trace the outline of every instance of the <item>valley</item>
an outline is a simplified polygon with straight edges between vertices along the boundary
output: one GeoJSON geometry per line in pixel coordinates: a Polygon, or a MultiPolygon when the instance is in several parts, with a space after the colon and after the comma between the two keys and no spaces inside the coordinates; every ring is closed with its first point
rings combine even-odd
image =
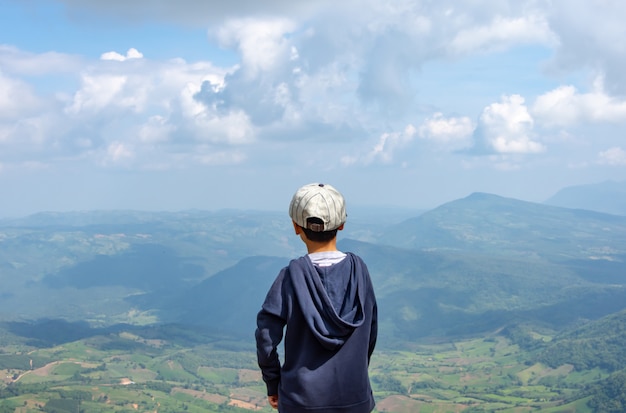
{"type": "MultiPolygon", "coordinates": [[[[0,223],[0,413],[63,412],[229,412],[270,411],[256,362],[253,338],[255,318],[268,288],[288,259],[304,254],[303,246],[290,230],[286,213],[229,210],[168,212],[100,211],[37,214],[0,223]]],[[[379,340],[370,367],[378,413],[449,412],[622,412],[626,403],[626,265],[626,216],[525,202],[478,192],[426,212],[356,210],[339,237],[338,248],[359,254],[368,265],[379,306],[379,340]]]]}
{"type": "MultiPolygon", "coordinates": [[[[12,334],[5,334],[0,355],[0,369],[4,384],[0,392],[0,412],[70,412],[75,406],[83,412],[216,412],[271,411],[266,402],[264,390],[251,342],[231,342],[217,341],[196,331],[186,331],[178,326],[170,328],[164,326],[158,329],[136,329],[87,338],[50,347],[37,348],[25,343],[23,338],[14,336],[14,343],[6,340],[12,334]]],[[[385,348],[375,351],[370,368],[378,412],[410,413],[415,412],[521,412],[525,411],[592,412],[586,403],[593,395],[586,393],[587,383],[608,377],[610,372],[599,368],[577,371],[569,363],[554,368],[532,360],[537,351],[525,350],[504,336],[497,334],[456,341],[416,344],[404,343],[396,350],[385,348]]],[[[543,335],[541,342],[552,339],[543,335]]]]}

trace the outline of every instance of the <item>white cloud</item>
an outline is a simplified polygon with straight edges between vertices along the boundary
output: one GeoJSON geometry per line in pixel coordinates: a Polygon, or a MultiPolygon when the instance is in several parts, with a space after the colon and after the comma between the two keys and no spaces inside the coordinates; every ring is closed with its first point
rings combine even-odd
{"type": "MultiPolygon", "coordinates": [[[[339,163],[345,167],[356,165],[368,165],[376,163],[383,164],[390,164],[394,162],[394,156],[401,150],[407,148],[418,134],[417,129],[412,124],[408,124],[402,131],[396,132],[386,132],[381,134],[371,148],[366,153],[345,154],[339,158],[339,163]]],[[[400,162],[401,166],[405,162],[400,162]]]]}
{"type": "Polygon", "coordinates": [[[65,130],[63,124],[57,121],[54,109],[45,99],[37,95],[32,85],[20,79],[6,76],[0,70],[0,157],[13,161],[24,157],[33,156],[46,149],[46,140],[52,140],[65,130]]]}
{"type": "MultiPolygon", "coordinates": [[[[14,163],[21,158],[45,162],[55,159],[78,159],[85,157],[104,167],[116,166],[172,168],[181,158],[169,156],[169,152],[194,154],[196,146],[210,144],[220,145],[222,163],[237,162],[244,158],[237,151],[230,161],[226,161],[229,146],[247,144],[254,141],[255,131],[244,111],[237,109],[220,111],[197,100],[196,96],[205,81],[223,88],[224,77],[230,69],[219,69],[207,62],[187,63],[181,58],[163,62],[142,59],[142,54],[135,49],[130,49],[122,59],[113,52],[79,66],[67,65],[61,74],[79,80],[78,87],[72,92],[67,89],[40,97],[36,95],[32,83],[15,76],[9,77],[0,72],[0,141],[4,146],[0,159],[14,163]]],[[[53,59],[52,72],[64,67],[58,63],[59,54],[36,55],[24,53],[11,49],[10,54],[28,63],[14,64],[13,68],[30,67],[35,62],[42,67],[46,67],[45,58],[53,59]]],[[[209,162],[190,155],[185,162],[209,162]]],[[[0,63],[4,55],[6,48],[0,51],[0,63]]],[[[32,70],[32,74],[43,75],[32,70]]]]}
{"type": "Polygon", "coordinates": [[[167,142],[169,139],[171,134],[177,130],[176,126],[171,124],[164,116],[156,115],[149,118],[139,129],[138,136],[140,141],[146,143],[158,143],[167,142]]]}
{"type": "MultiPolygon", "coordinates": [[[[363,161],[366,165],[367,164],[377,161],[383,163],[389,163],[393,161],[394,154],[397,150],[402,148],[409,144],[414,138],[418,130],[413,125],[408,124],[402,132],[384,133],[380,136],[378,141],[369,153],[364,156],[363,161]]],[[[344,158],[344,164],[349,164],[354,161],[349,158],[344,158]]]]}
{"type": "Polygon", "coordinates": [[[421,138],[428,139],[453,148],[459,148],[467,146],[470,142],[471,136],[476,126],[469,117],[444,117],[442,113],[438,112],[425,120],[419,128],[419,135],[421,138]]]}
{"type": "Polygon", "coordinates": [[[106,152],[106,156],[104,160],[105,163],[111,162],[112,163],[121,163],[129,160],[134,157],[134,153],[132,148],[128,144],[118,141],[114,141],[107,146],[106,152]]]}
{"type": "Polygon", "coordinates": [[[274,69],[277,65],[289,60],[293,57],[293,47],[284,36],[296,28],[296,23],[290,20],[277,18],[267,20],[253,19],[229,20],[217,30],[216,36],[223,47],[235,47],[241,52],[242,67],[248,77],[255,77],[259,71],[268,71],[274,69]]]}
{"type": "Polygon", "coordinates": [[[254,141],[255,135],[254,128],[245,112],[241,111],[233,111],[221,116],[208,111],[193,119],[193,126],[196,140],[217,143],[227,143],[233,145],[249,144],[254,141]]]}
{"type": "Polygon", "coordinates": [[[69,73],[79,71],[84,64],[83,58],[76,56],[55,52],[33,53],[21,50],[13,46],[0,44],[0,67],[6,73],[18,76],[39,76],[60,73],[69,73]]]}
{"type": "MultiPolygon", "coordinates": [[[[569,59],[571,71],[590,66],[610,83],[622,79],[608,70],[625,51],[622,42],[611,41],[625,33],[605,11],[623,7],[604,1],[600,7],[609,24],[582,25],[582,11],[591,14],[590,8],[575,0],[573,8],[560,18],[557,13],[568,8],[565,2],[555,2],[550,6],[534,1],[484,1],[479,7],[475,2],[356,1],[336,2],[322,1],[307,5],[284,1],[270,2],[262,6],[250,0],[228,2],[183,0],[175,5],[165,1],[112,2],[65,0],[69,13],[89,9],[107,21],[128,18],[128,23],[164,21],[202,26],[210,41],[237,53],[241,60],[233,67],[219,68],[207,61],[188,63],[180,57],[165,62],[146,57],[135,48],[124,52],[109,51],[94,59],[55,53],[28,53],[9,46],[0,46],[0,66],[9,76],[0,75],[0,116],[9,119],[0,129],[0,139],[9,140],[18,133],[8,126],[38,103],[49,110],[50,125],[65,124],[53,138],[37,133],[43,160],[51,148],[77,156],[83,152],[107,160],[103,164],[147,165],[149,156],[158,160],[160,166],[181,161],[228,165],[249,160],[258,147],[286,141],[291,145],[315,142],[321,145],[341,143],[343,153],[352,152],[341,160],[344,165],[382,163],[393,164],[419,136],[421,148],[455,150],[466,148],[474,141],[473,151],[496,156],[502,169],[515,169],[523,156],[507,158],[503,155],[539,153],[546,150],[545,142],[555,143],[540,135],[542,126],[594,122],[621,122],[626,115],[626,104],[608,87],[581,94],[575,85],[553,88],[558,79],[549,79],[551,91],[541,94],[541,74],[520,73],[512,62],[511,73],[493,73],[491,66],[503,50],[512,58],[518,47],[539,66],[540,58],[527,51],[539,44],[543,51],[559,51],[556,66],[565,67],[563,52],[576,53],[577,59],[569,59]],[[432,75],[430,61],[444,69],[451,85],[460,80],[464,87],[456,96],[432,95],[424,73],[432,75]],[[597,45],[603,41],[602,54],[583,45],[574,51],[574,39],[590,39],[597,45]],[[40,81],[54,72],[65,77],[62,88],[40,81]],[[476,71],[454,72],[456,62],[469,62],[476,71]],[[539,94],[530,111],[521,95],[539,94]],[[17,98],[5,98],[10,90],[17,91],[17,98]],[[495,74],[498,86],[486,85],[495,74]],[[506,94],[500,102],[493,103],[504,89],[506,94]],[[496,59],[480,61],[490,52],[496,59]],[[533,92],[523,89],[533,82],[533,92]],[[442,113],[462,113],[453,117],[442,113]]],[[[30,129],[39,121],[31,112],[30,129]]],[[[569,143],[557,142],[563,149],[569,143]]]]}
{"type": "MultiPolygon", "coordinates": [[[[256,136],[254,127],[246,111],[236,108],[222,110],[216,105],[201,101],[198,96],[202,89],[200,84],[187,83],[180,93],[181,113],[185,123],[178,126],[185,130],[195,139],[202,142],[209,142],[236,145],[247,144],[253,142],[256,136]]],[[[211,86],[211,93],[219,91],[220,87],[211,86]]],[[[214,84],[210,81],[203,81],[204,85],[214,84]]]]}
{"type": "Polygon", "coordinates": [[[626,2],[615,0],[592,1],[582,0],[572,0],[568,1],[553,2],[546,10],[550,26],[559,37],[559,45],[549,68],[558,73],[565,74],[581,70],[593,71],[605,77],[605,86],[608,94],[626,96],[626,93],[626,43],[622,41],[626,36],[626,26],[623,19],[626,14],[626,2]]]}
{"type": "Polygon", "coordinates": [[[105,60],[124,61],[130,59],[138,59],[143,58],[143,54],[136,49],[132,48],[127,51],[126,55],[122,55],[114,51],[103,53],[100,59],[105,60]]]}
{"type": "Polygon", "coordinates": [[[41,109],[42,103],[35,93],[31,85],[21,80],[5,76],[0,69],[0,121],[4,120],[19,119],[27,114],[31,114],[41,109]]]}
{"type": "Polygon", "coordinates": [[[602,164],[613,166],[626,166],[626,151],[620,147],[613,147],[605,151],[603,151],[598,154],[599,162],[602,164]]]}
{"type": "Polygon", "coordinates": [[[550,126],[572,126],[584,122],[626,122],[626,100],[610,96],[606,94],[602,85],[602,80],[598,79],[595,83],[593,90],[588,93],[579,93],[576,87],[572,85],[561,86],[538,97],[532,108],[533,115],[543,123],[550,126]]]}
{"type": "Polygon", "coordinates": [[[528,15],[509,17],[495,15],[489,24],[480,24],[459,30],[450,43],[449,50],[455,55],[464,55],[471,54],[477,51],[488,52],[504,50],[516,45],[523,44],[555,44],[556,40],[544,16],[533,13],[528,15]]]}
{"type": "MultiPolygon", "coordinates": [[[[78,122],[80,118],[94,123],[109,118],[113,129],[101,131],[112,139],[125,138],[123,142],[148,145],[167,142],[179,144],[184,141],[192,149],[195,142],[208,142],[231,145],[247,144],[254,140],[254,131],[246,114],[238,109],[224,112],[201,102],[196,97],[205,83],[211,83],[218,91],[222,86],[226,71],[216,69],[209,64],[188,64],[180,59],[164,63],[145,61],[127,66],[125,61],[118,66],[109,66],[103,58],[103,65],[94,67],[81,75],[82,84],[65,110],[78,122]]],[[[130,160],[139,160],[139,156],[127,156],[130,149],[116,141],[112,147],[117,151],[108,150],[107,161],[130,160]]],[[[127,56],[137,56],[141,53],[130,50],[127,56]]]]}
{"type": "Polygon", "coordinates": [[[298,54],[312,60],[340,60],[342,55],[351,54],[368,64],[362,71],[367,87],[371,78],[368,74],[382,73],[385,67],[396,75],[388,79],[403,79],[406,71],[418,70],[425,61],[448,56],[470,56],[477,52],[492,52],[510,49],[518,45],[541,44],[556,50],[553,68],[566,72],[590,68],[607,75],[607,90],[611,93],[626,93],[626,57],[624,42],[618,41],[626,37],[626,26],[622,23],[626,10],[626,3],[616,0],[589,1],[583,0],[540,2],[533,0],[487,0],[479,2],[463,2],[453,1],[425,2],[389,0],[369,1],[341,1],[319,0],[312,2],[297,2],[282,0],[259,2],[254,0],[212,1],[183,0],[173,3],[167,0],[138,0],[130,2],[91,0],[62,0],[70,16],[92,15],[106,21],[123,21],[127,24],[142,24],[146,22],[166,22],[189,27],[222,27],[226,39],[238,41],[246,61],[262,65],[272,61],[272,55],[280,44],[275,33],[287,30],[279,27],[286,21],[298,25],[293,34],[301,34],[300,29],[315,34],[315,42],[311,46],[320,48],[316,57],[298,47],[298,54]],[[276,21],[277,28],[266,27],[232,28],[245,22],[262,21],[276,21]],[[258,56],[264,49],[269,51],[267,57],[258,56]],[[254,40],[255,34],[261,34],[258,42],[254,40]]]}
{"type": "Polygon", "coordinates": [[[479,124],[474,136],[478,144],[477,150],[489,153],[510,154],[516,154],[537,153],[545,150],[544,145],[534,140],[532,135],[533,125],[533,119],[528,111],[523,97],[518,95],[503,96],[501,102],[491,104],[484,109],[479,119],[479,124]]]}
{"type": "Polygon", "coordinates": [[[72,103],[67,109],[68,113],[75,114],[85,110],[94,111],[100,111],[110,105],[117,105],[120,100],[118,99],[127,81],[127,76],[105,74],[95,75],[86,74],[82,76],[82,86],[80,90],[75,93],[72,103]]]}
{"type": "Polygon", "coordinates": [[[299,113],[293,115],[311,122],[316,121],[328,124],[340,124],[344,122],[349,123],[353,120],[361,121],[355,111],[356,100],[354,96],[356,84],[352,82],[341,69],[338,64],[330,64],[313,73],[304,73],[296,78],[294,86],[297,96],[292,101],[294,106],[292,110],[299,113]]]}
{"type": "MultiPolygon", "coordinates": [[[[36,116],[24,117],[11,124],[5,131],[5,140],[13,145],[14,148],[21,152],[34,152],[38,150],[42,150],[46,148],[45,144],[47,140],[52,140],[57,136],[57,130],[63,131],[63,126],[56,124],[56,120],[50,116],[45,114],[40,116],[36,116]],[[56,131],[54,127],[59,127],[56,131]]],[[[0,143],[2,140],[2,132],[0,132],[0,143]]]]}

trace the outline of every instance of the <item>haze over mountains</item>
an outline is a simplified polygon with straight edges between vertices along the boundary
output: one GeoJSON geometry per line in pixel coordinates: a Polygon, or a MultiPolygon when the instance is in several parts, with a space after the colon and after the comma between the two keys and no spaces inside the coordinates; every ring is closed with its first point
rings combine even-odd
{"type": "Polygon", "coordinates": [[[550,205],[591,210],[601,212],[620,215],[626,215],[626,182],[607,181],[602,183],[596,184],[567,187],[559,191],[544,202],[550,205]]]}
{"type": "MultiPolygon", "coordinates": [[[[488,194],[476,193],[413,216],[384,214],[385,220],[375,220],[371,212],[351,213],[346,230],[340,234],[339,247],[362,255],[369,266],[379,299],[383,345],[419,340],[477,334],[521,324],[559,330],[626,309],[626,212],[621,215],[567,207],[533,203],[488,194]]],[[[48,319],[88,322],[92,325],[178,323],[197,325],[221,335],[251,338],[255,315],[271,282],[287,260],[306,252],[288,224],[286,213],[235,211],[196,211],[157,213],[106,211],[71,213],[42,213],[20,219],[0,221],[0,318],[4,321],[29,321],[48,319]]],[[[595,193],[595,202],[604,206],[597,187],[570,188],[567,193],[595,193]]],[[[605,196],[619,206],[618,198],[626,199],[618,189],[605,196]]]]}

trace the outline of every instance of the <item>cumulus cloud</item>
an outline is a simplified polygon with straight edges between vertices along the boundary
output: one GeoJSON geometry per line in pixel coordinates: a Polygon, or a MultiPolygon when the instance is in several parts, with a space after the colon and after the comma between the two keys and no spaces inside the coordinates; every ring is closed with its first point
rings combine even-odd
{"type": "Polygon", "coordinates": [[[254,129],[250,122],[248,117],[245,112],[235,110],[220,116],[207,112],[194,118],[194,133],[197,140],[218,143],[227,143],[233,145],[237,145],[249,143],[254,140],[254,129]]]}
{"type": "Polygon", "coordinates": [[[394,154],[399,150],[409,145],[414,139],[417,134],[417,130],[413,125],[409,124],[401,132],[390,132],[381,134],[375,144],[368,152],[363,155],[346,155],[341,158],[341,162],[344,166],[348,166],[357,163],[368,165],[372,163],[379,163],[386,164],[391,163],[394,159],[394,154]]]}
{"type": "Polygon", "coordinates": [[[136,49],[132,48],[127,51],[126,55],[122,55],[117,52],[113,51],[107,52],[102,54],[101,57],[102,60],[107,60],[124,61],[128,59],[138,59],[143,58],[143,54],[136,49]]]}
{"type": "Polygon", "coordinates": [[[501,102],[491,104],[484,109],[479,118],[478,126],[474,134],[476,145],[475,150],[486,153],[509,154],[523,154],[543,152],[545,149],[544,145],[534,139],[533,134],[533,119],[527,109],[524,98],[518,94],[517,95],[503,96],[501,102]]]}
{"type": "Polygon", "coordinates": [[[545,12],[552,30],[558,35],[559,45],[549,68],[559,73],[567,73],[583,69],[590,70],[605,76],[605,83],[606,91],[612,95],[626,95],[626,73],[623,69],[626,65],[626,47],[622,39],[626,38],[626,26],[623,22],[626,14],[626,2],[613,0],[601,1],[572,0],[567,2],[553,2],[545,12]]]}
{"type": "MultiPolygon", "coordinates": [[[[540,127],[588,122],[622,122],[626,117],[626,103],[614,94],[626,77],[615,71],[626,52],[619,41],[626,33],[611,12],[624,16],[626,9],[615,2],[602,2],[598,19],[606,19],[607,24],[584,25],[584,14],[592,9],[582,1],[554,2],[549,6],[535,1],[486,1],[481,8],[472,3],[393,1],[300,2],[239,0],[231,2],[183,0],[174,4],[165,0],[132,2],[88,0],[63,0],[71,17],[87,12],[109,19],[142,19],[203,27],[208,40],[236,53],[240,60],[231,67],[219,68],[207,61],[188,63],[180,57],[165,61],[143,58],[143,53],[133,47],[125,52],[107,51],[94,60],[49,52],[40,54],[25,52],[9,46],[0,46],[0,115],[8,119],[0,128],[0,140],[16,135],[9,123],[42,101],[27,77],[58,73],[71,76],[76,85],[47,95],[43,104],[53,108],[49,114],[65,127],[48,144],[69,152],[88,151],[106,159],[105,164],[140,163],[155,151],[184,153],[197,162],[234,163],[246,161],[246,146],[276,142],[318,141],[351,143],[356,154],[343,158],[343,163],[396,163],[402,149],[431,142],[439,149],[460,150],[474,144],[467,152],[495,155],[535,154],[547,150],[540,136],[540,127]],[[592,68],[606,84],[584,94],[573,85],[560,86],[538,96],[529,111],[521,92],[503,96],[501,101],[488,105],[501,91],[483,95],[460,110],[445,108],[424,92],[420,78],[423,68],[431,62],[442,64],[531,45],[556,50],[552,68],[574,70],[592,68]],[[462,113],[450,118],[442,113],[462,113]]],[[[485,63],[485,76],[489,76],[489,63],[485,63]]],[[[163,155],[160,160],[180,159],[163,155]]]]}
{"type": "Polygon", "coordinates": [[[452,117],[446,118],[442,113],[438,112],[425,120],[419,128],[419,135],[421,138],[431,140],[442,145],[448,146],[453,149],[461,148],[467,146],[470,142],[471,137],[475,127],[474,122],[468,117],[452,117]]]}
{"type": "MultiPolygon", "coordinates": [[[[81,75],[81,87],[74,95],[66,111],[76,119],[99,119],[110,118],[113,124],[119,124],[121,128],[127,123],[140,125],[136,134],[133,127],[122,132],[130,142],[136,141],[148,144],[168,142],[176,139],[178,143],[186,142],[192,145],[194,141],[237,145],[250,142],[254,136],[246,115],[240,110],[218,112],[215,107],[209,106],[198,100],[196,96],[205,83],[220,85],[227,71],[215,68],[209,64],[188,64],[180,59],[164,63],[145,61],[140,61],[128,66],[129,61],[119,60],[120,66],[113,68],[107,66],[97,67],[81,75]]],[[[141,56],[140,52],[129,52],[127,56],[141,56]]]]}
{"type": "Polygon", "coordinates": [[[626,151],[620,147],[612,147],[598,154],[599,163],[608,165],[613,166],[626,166],[626,151]]]}
{"type": "Polygon", "coordinates": [[[128,160],[133,158],[134,154],[132,149],[127,143],[116,141],[110,143],[106,149],[106,156],[103,163],[109,163],[107,162],[116,163],[120,163],[128,160]]]}
{"type": "Polygon", "coordinates": [[[0,71],[0,119],[19,119],[27,114],[31,114],[36,111],[41,107],[42,103],[36,94],[32,86],[22,80],[6,76],[0,71]]]}
{"type": "Polygon", "coordinates": [[[161,115],[153,115],[139,128],[138,136],[140,141],[146,143],[160,143],[170,141],[170,135],[176,131],[176,126],[170,123],[167,118],[161,115]]]}
{"type": "Polygon", "coordinates": [[[241,67],[248,77],[254,77],[260,71],[269,71],[286,61],[292,56],[292,46],[284,36],[296,29],[296,25],[293,21],[286,19],[249,19],[227,21],[217,30],[216,36],[222,47],[229,48],[233,47],[240,51],[242,62],[241,67]]]}
{"type": "Polygon", "coordinates": [[[227,111],[244,111],[251,123],[264,137],[281,139],[287,134],[297,134],[302,140],[320,136],[321,131],[347,131],[347,136],[351,135],[350,128],[361,129],[364,121],[367,122],[355,94],[357,85],[354,81],[354,67],[345,56],[335,60],[333,55],[325,65],[312,65],[310,58],[320,52],[310,50],[311,45],[307,43],[312,33],[290,33],[296,27],[292,21],[283,19],[235,21],[225,24],[216,33],[224,45],[236,48],[241,55],[243,61],[226,76],[222,85],[206,81],[194,98],[208,107],[214,107],[218,114],[227,111]]]}
{"type": "Polygon", "coordinates": [[[118,99],[127,81],[127,76],[120,76],[104,74],[95,76],[88,74],[82,75],[82,86],[80,90],[75,93],[72,104],[67,109],[68,113],[75,114],[79,112],[88,110],[95,111],[99,111],[112,104],[118,105],[124,100],[118,99]]]}
{"type": "Polygon", "coordinates": [[[564,85],[539,96],[534,103],[532,110],[535,117],[543,123],[550,126],[571,126],[583,122],[626,122],[626,99],[609,96],[604,90],[602,79],[598,78],[595,83],[592,91],[585,93],[580,93],[574,85],[564,85]]]}
{"type": "Polygon", "coordinates": [[[53,109],[48,105],[44,98],[38,95],[34,87],[25,81],[4,75],[0,69],[0,158],[10,159],[14,161],[22,158],[26,159],[45,148],[44,143],[46,139],[54,138],[64,131],[64,127],[55,121],[55,115],[49,112],[53,109]]]}
{"type": "Polygon", "coordinates": [[[10,45],[0,44],[0,67],[5,73],[20,76],[38,76],[55,74],[60,73],[67,73],[79,71],[84,65],[84,60],[80,57],[52,51],[41,53],[35,53],[22,50],[10,45]]]}
{"type": "MultiPolygon", "coordinates": [[[[626,64],[623,42],[615,41],[626,37],[626,27],[623,23],[626,5],[618,1],[591,2],[584,0],[549,2],[488,0],[480,3],[444,1],[427,3],[407,1],[337,1],[294,2],[283,0],[266,1],[261,4],[253,0],[219,1],[182,0],[175,3],[165,0],[140,0],[131,2],[90,0],[62,0],[69,15],[79,17],[89,13],[94,16],[131,22],[158,21],[192,26],[211,27],[211,32],[232,30],[233,22],[258,21],[291,22],[298,26],[293,34],[318,51],[304,53],[313,65],[323,61],[340,60],[343,54],[364,63],[359,72],[362,76],[361,93],[367,99],[382,98],[396,87],[396,96],[404,91],[411,73],[418,71],[424,62],[434,59],[505,50],[521,45],[544,45],[557,51],[552,66],[554,70],[569,71],[590,67],[607,75],[607,90],[611,93],[626,92],[626,75],[622,69],[626,64]],[[306,40],[303,33],[313,36],[306,40]],[[380,83],[389,86],[377,88],[380,83]]],[[[256,52],[244,47],[240,50],[250,59],[256,52]]]]}
{"type": "MultiPolygon", "coordinates": [[[[219,112],[195,98],[203,83],[208,82],[220,86],[229,70],[215,67],[207,62],[187,63],[181,58],[163,62],[142,59],[142,53],[132,48],[124,55],[113,52],[103,54],[100,59],[81,66],[78,72],[78,88],[72,93],[60,93],[38,97],[34,87],[24,80],[6,75],[0,71],[0,143],[11,144],[10,151],[5,150],[1,156],[14,162],[21,158],[35,157],[44,162],[53,159],[75,159],[86,157],[105,167],[126,166],[144,167],[154,164],[154,159],[159,159],[159,165],[174,165],[182,159],[167,153],[183,153],[191,161],[207,163],[212,159],[219,163],[240,161],[244,157],[237,155],[226,161],[227,146],[247,144],[254,141],[255,132],[244,112],[238,109],[219,112]],[[194,158],[194,147],[210,145],[220,145],[221,157],[194,158]]],[[[25,60],[24,65],[14,61],[13,67],[30,66],[34,60],[46,68],[45,58],[57,59],[56,55],[36,56],[9,50],[11,57],[25,60]]],[[[75,76],[76,66],[69,65],[65,74],[75,76]]],[[[50,69],[59,71],[60,65],[50,69]]]]}
{"type": "Polygon", "coordinates": [[[452,54],[459,55],[471,54],[477,51],[486,52],[505,50],[513,46],[521,44],[554,44],[558,41],[549,26],[545,16],[533,13],[529,15],[508,17],[497,15],[487,24],[481,24],[460,30],[454,37],[450,43],[449,48],[452,54]]]}

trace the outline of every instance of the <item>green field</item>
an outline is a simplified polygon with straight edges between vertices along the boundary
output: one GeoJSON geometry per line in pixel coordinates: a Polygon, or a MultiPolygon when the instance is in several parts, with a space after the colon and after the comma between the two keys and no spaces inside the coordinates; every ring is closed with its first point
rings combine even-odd
{"type": "MultiPolygon", "coordinates": [[[[252,343],[203,342],[199,339],[192,345],[187,340],[147,338],[136,332],[120,332],[103,336],[97,336],[49,348],[34,348],[25,344],[13,343],[0,349],[2,383],[0,387],[0,412],[170,412],[215,412],[272,411],[266,403],[263,383],[256,364],[252,343]],[[30,368],[30,360],[37,360],[30,368]]],[[[592,383],[607,377],[608,373],[598,369],[579,371],[567,364],[553,368],[531,360],[530,354],[500,335],[431,344],[402,343],[403,350],[377,350],[373,356],[370,369],[378,412],[412,413],[417,412],[524,412],[540,410],[550,412],[591,412],[584,390],[592,383]]]]}

